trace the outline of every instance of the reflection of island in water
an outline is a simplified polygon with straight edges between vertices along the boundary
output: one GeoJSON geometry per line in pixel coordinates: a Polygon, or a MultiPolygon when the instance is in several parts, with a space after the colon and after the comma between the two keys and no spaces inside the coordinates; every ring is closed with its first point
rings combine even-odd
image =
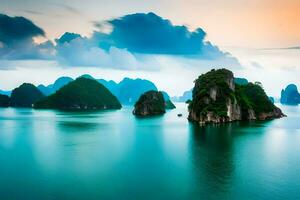
{"type": "Polygon", "coordinates": [[[230,193],[231,187],[230,189],[235,164],[233,159],[232,132],[233,124],[222,125],[201,127],[195,124],[190,123],[189,127],[191,135],[190,140],[189,148],[190,148],[192,166],[195,173],[193,173],[194,177],[195,184],[193,186],[196,193],[195,196],[202,196],[206,199],[214,198],[224,199],[225,195],[230,193]],[[207,196],[208,193],[212,196],[207,196]]]}
{"type": "Polygon", "coordinates": [[[245,193],[241,192],[247,184],[242,181],[257,179],[253,176],[242,179],[239,178],[244,176],[240,174],[248,165],[246,160],[249,160],[249,163],[258,161],[253,156],[257,155],[262,150],[257,150],[260,140],[249,140],[247,139],[260,137],[265,131],[268,132],[268,125],[275,121],[260,122],[254,121],[252,122],[238,122],[216,125],[200,126],[194,123],[189,123],[189,127],[190,137],[189,144],[190,162],[192,167],[191,171],[194,184],[192,185],[193,196],[202,197],[205,199],[239,199],[245,197],[245,193]],[[241,152],[242,151],[247,154],[242,155],[241,152]]]}

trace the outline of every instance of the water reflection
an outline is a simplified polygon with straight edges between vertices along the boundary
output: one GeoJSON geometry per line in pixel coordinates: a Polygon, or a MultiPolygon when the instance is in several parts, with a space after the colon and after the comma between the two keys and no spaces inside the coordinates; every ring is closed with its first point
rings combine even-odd
{"type": "Polygon", "coordinates": [[[65,129],[66,132],[74,132],[89,131],[97,128],[98,125],[99,127],[99,123],[89,122],[70,121],[69,121],[61,121],[58,123],[59,129],[65,129]]]}
{"type": "Polygon", "coordinates": [[[233,155],[232,125],[225,125],[201,127],[197,124],[189,123],[190,133],[190,141],[189,145],[191,157],[192,166],[194,173],[195,188],[194,189],[197,196],[205,197],[205,199],[215,199],[219,197],[223,199],[228,193],[229,195],[230,185],[235,168],[235,164],[233,160],[233,155]]]}
{"type": "Polygon", "coordinates": [[[285,112],[289,117],[278,120],[263,122],[237,123],[215,126],[202,127],[188,122],[185,117],[177,118],[177,112],[187,116],[186,105],[175,110],[169,111],[164,115],[145,119],[133,117],[131,107],[116,111],[81,113],[55,111],[22,109],[0,109],[0,199],[22,199],[26,193],[26,199],[87,199],[126,199],[250,199],[300,199],[295,197],[299,196],[300,181],[299,167],[300,135],[299,114],[285,112]]]}

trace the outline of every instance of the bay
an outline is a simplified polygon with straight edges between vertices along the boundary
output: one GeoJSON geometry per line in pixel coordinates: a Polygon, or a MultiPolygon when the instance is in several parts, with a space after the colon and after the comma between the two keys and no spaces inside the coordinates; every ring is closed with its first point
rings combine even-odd
{"type": "Polygon", "coordinates": [[[264,122],[242,122],[220,125],[212,125],[201,127],[187,121],[187,109],[185,104],[177,104],[177,109],[169,111],[164,115],[143,119],[132,116],[132,107],[126,107],[120,110],[95,112],[66,112],[50,110],[18,109],[9,108],[0,110],[0,199],[16,200],[65,199],[79,200],[84,199],[263,199],[300,199],[300,107],[280,106],[288,117],[264,122]],[[177,117],[177,113],[182,113],[183,117],[177,117]]]}

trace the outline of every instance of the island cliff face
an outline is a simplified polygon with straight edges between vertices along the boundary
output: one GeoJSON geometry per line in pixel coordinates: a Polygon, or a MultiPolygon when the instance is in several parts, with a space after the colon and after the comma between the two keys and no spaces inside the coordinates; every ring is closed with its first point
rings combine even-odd
{"type": "Polygon", "coordinates": [[[219,123],[246,120],[263,120],[283,117],[284,115],[279,108],[276,107],[269,99],[260,85],[250,83],[241,85],[235,84],[233,74],[230,70],[223,69],[213,70],[205,74],[201,74],[195,82],[195,86],[193,90],[193,98],[189,105],[189,114],[188,119],[203,124],[211,122],[214,123],[219,123]]]}
{"type": "Polygon", "coordinates": [[[141,116],[155,115],[164,114],[166,111],[166,107],[164,99],[162,92],[151,90],[141,95],[139,99],[135,104],[135,106],[133,112],[134,115],[141,116]]]}

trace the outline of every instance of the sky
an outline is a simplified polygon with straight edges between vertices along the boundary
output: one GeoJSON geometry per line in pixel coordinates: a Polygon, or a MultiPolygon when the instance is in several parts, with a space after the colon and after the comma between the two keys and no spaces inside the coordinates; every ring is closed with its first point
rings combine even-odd
{"type": "Polygon", "coordinates": [[[102,78],[120,81],[125,77],[149,79],[155,83],[159,89],[167,91],[171,96],[180,94],[193,87],[193,81],[201,74],[213,68],[227,68],[233,71],[236,76],[246,78],[250,81],[260,81],[269,95],[278,97],[282,88],[291,83],[296,83],[300,88],[300,48],[289,48],[300,46],[300,0],[212,0],[208,1],[200,0],[154,0],[150,1],[140,0],[87,0],[83,1],[75,0],[70,1],[54,0],[0,0],[0,90],[10,90],[24,82],[49,84],[61,76],[70,76],[74,78],[82,74],[90,74],[97,78],[102,78]]]}

